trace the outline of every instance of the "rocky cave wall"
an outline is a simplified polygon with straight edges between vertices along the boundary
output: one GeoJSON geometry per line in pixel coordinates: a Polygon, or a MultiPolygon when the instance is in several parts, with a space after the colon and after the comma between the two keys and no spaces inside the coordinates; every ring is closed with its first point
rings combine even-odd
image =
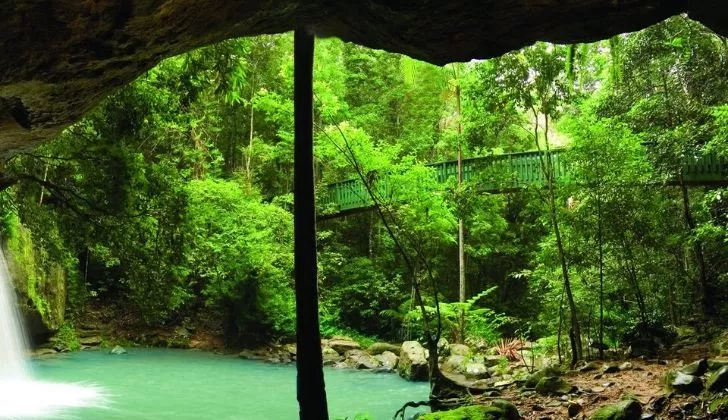
{"type": "Polygon", "coordinates": [[[334,36],[371,47],[402,53],[438,64],[495,56],[540,40],[562,43],[594,41],[619,33],[638,30],[676,14],[685,13],[723,35],[728,35],[728,2],[721,0],[347,0],[314,0],[302,2],[286,0],[3,0],[0,6],[0,159],[53,138],[60,130],[81,118],[85,112],[107,95],[129,82],[164,58],[231,37],[288,31],[298,26],[307,26],[321,36],[334,36]]]}

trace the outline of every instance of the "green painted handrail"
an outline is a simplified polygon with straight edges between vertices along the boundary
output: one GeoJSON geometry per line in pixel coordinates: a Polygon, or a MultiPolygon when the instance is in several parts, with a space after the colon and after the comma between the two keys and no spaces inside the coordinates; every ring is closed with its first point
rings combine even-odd
{"type": "MultiPolygon", "coordinates": [[[[493,193],[511,192],[530,186],[543,186],[545,183],[538,150],[514,153],[468,158],[463,160],[463,180],[472,181],[476,176],[481,177],[478,181],[483,191],[493,193]]],[[[372,207],[372,202],[363,183],[358,178],[327,184],[324,191],[320,193],[319,204],[336,214],[372,207]]],[[[689,156],[684,159],[682,176],[685,183],[692,185],[728,185],[728,160],[713,153],[704,153],[697,157],[689,156]]],[[[457,176],[457,160],[434,163],[426,165],[435,169],[435,176],[439,182],[445,182],[448,178],[457,176]]],[[[553,149],[550,154],[555,171],[555,178],[558,179],[568,173],[566,149],[553,149]]],[[[386,196],[389,189],[386,176],[381,178],[376,185],[378,195],[386,196]]],[[[672,181],[667,183],[675,185],[678,181],[672,181]]]]}

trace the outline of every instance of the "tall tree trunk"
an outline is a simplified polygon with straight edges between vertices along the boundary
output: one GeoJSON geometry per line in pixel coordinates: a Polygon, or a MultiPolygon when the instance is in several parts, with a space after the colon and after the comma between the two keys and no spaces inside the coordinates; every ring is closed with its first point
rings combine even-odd
{"type": "MultiPolygon", "coordinates": [[[[703,251],[702,242],[697,238],[693,238],[693,250],[698,268],[699,280],[700,284],[703,315],[708,318],[715,316],[715,310],[708,272],[703,251]]],[[[690,234],[694,236],[696,224],[691,211],[688,188],[684,181],[683,176],[681,171],[679,178],[680,186],[682,194],[682,198],[685,221],[690,234]]]]}
{"type": "MultiPolygon", "coordinates": [[[[465,303],[466,299],[465,259],[464,248],[464,222],[461,216],[458,220],[458,257],[459,291],[459,303],[465,303]]],[[[462,185],[463,177],[462,152],[461,138],[462,136],[461,110],[461,94],[459,84],[455,88],[458,119],[457,132],[458,130],[458,149],[457,153],[458,181],[458,186],[462,185]]],[[[459,316],[459,328],[460,332],[459,336],[460,342],[465,342],[465,316],[464,309],[461,309],[459,316]]]]}
{"type": "Polygon", "coordinates": [[[294,262],[296,301],[297,352],[297,397],[299,404],[299,415],[301,420],[328,420],[328,415],[321,349],[318,309],[316,235],[313,160],[313,71],[314,37],[304,29],[298,28],[294,35],[294,110],[295,122],[294,157],[294,262]]]}
{"type": "Polygon", "coordinates": [[[251,97],[250,112],[249,125],[250,123],[249,132],[249,144],[247,148],[245,169],[247,177],[249,182],[252,182],[251,168],[252,152],[254,133],[254,108],[252,102],[252,94],[251,97]]]}
{"type": "MultiPolygon", "coordinates": [[[[583,358],[580,327],[578,319],[578,314],[571,288],[568,267],[557,215],[554,179],[555,177],[548,136],[549,122],[548,115],[545,115],[544,138],[545,149],[539,156],[543,173],[547,183],[549,211],[556,242],[568,305],[570,310],[570,323],[571,327],[569,333],[570,341],[572,349],[572,365],[583,358]]],[[[535,133],[534,138],[538,150],[541,151],[541,147],[538,140],[538,113],[533,109],[534,115],[536,120],[535,133]]]]}
{"type": "Polygon", "coordinates": [[[603,321],[604,315],[604,307],[603,303],[604,293],[603,253],[603,241],[602,218],[601,206],[602,208],[601,194],[598,192],[597,201],[597,221],[598,225],[597,227],[599,255],[599,335],[599,358],[604,360],[604,337],[603,333],[604,327],[603,321]]]}

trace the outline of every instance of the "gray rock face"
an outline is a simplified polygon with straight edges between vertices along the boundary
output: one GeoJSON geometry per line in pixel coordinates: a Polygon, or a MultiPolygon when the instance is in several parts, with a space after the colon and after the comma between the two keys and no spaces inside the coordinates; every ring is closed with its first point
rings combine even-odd
{"type": "Polygon", "coordinates": [[[329,366],[334,364],[341,360],[340,354],[330,347],[323,347],[322,352],[323,362],[324,366],[329,366]]]}
{"type": "Polygon", "coordinates": [[[464,374],[466,366],[466,360],[465,356],[459,355],[452,355],[447,357],[442,364],[441,369],[446,372],[450,372],[464,374]]]}
{"type": "Polygon", "coordinates": [[[346,360],[348,364],[358,369],[375,369],[381,366],[380,365],[379,361],[365,351],[360,349],[349,350],[346,354],[346,360]]]}
{"type": "Polygon", "coordinates": [[[489,378],[490,376],[484,364],[478,363],[468,363],[465,367],[465,373],[466,378],[476,380],[489,378]]]}
{"type": "Polygon", "coordinates": [[[375,356],[374,355],[374,359],[378,361],[380,366],[386,370],[394,370],[397,366],[399,358],[396,354],[390,351],[385,351],[380,354],[375,356]]]}
{"type": "Polygon", "coordinates": [[[704,388],[702,380],[699,377],[685,374],[679,371],[678,371],[676,376],[670,385],[676,392],[680,393],[696,395],[700,393],[704,388]]]}
{"type": "Polygon", "coordinates": [[[366,350],[372,355],[377,355],[381,354],[386,351],[392,352],[396,355],[398,355],[400,351],[401,347],[397,345],[388,343],[381,342],[377,342],[369,346],[366,350]]]}
{"type": "Polygon", "coordinates": [[[360,349],[360,345],[356,342],[352,340],[343,338],[338,339],[336,338],[328,341],[328,346],[333,349],[340,354],[346,354],[349,350],[360,349]]]}
{"type": "Polygon", "coordinates": [[[261,2],[252,0],[197,0],[192,7],[185,1],[136,0],[109,0],[104,2],[54,1],[52,9],[44,2],[8,2],[0,8],[0,46],[3,53],[0,57],[0,158],[49,140],[80,117],[101,99],[134,79],[161,59],[227,38],[288,31],[298,26],[315,28],[317,33],[404,54],[438,64],[496,56],[540,40],[564,43],[592,41],[643,28],[683,11],[723,35],[728,35],[728,4],[722,0],[680,1],[650,0],[634,1],[580,0],[540,2],[501,0],[460,0],[417,2],[374,0],[359,2],[335,2],[322,0],[261,2]]]}
{"type": "Polygon", "coordinates": [[[452,344],[448,347],[450,347],[450,355],[466,356],[470,354],[471,352],[470,348],[466,345],[462,344],[452,344]]]}
{"type": "Polygon", "coordinates": [[[398,363],[397,370],[400,376],[406,379],[416,381],[427,381],[429,374],[429,370],[427,360],[425,354],[425,350],[421,344],[415,341],[407,341],[402,344],[400,352],[400,358],[398,363]]]}

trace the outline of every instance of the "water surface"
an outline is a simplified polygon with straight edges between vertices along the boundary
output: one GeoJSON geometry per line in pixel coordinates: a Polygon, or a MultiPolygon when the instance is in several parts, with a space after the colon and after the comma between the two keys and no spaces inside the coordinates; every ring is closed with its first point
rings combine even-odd
{"type": "MultiPolygon", "coordinates": [[[[34,361],[32,367],[34,376],[40,380],[68,383],[81,383],[100,387],[106,395],[104,407],[88,407],[67,410],[54,418],[99,419],[229,419],[260,420],[297,419],[298,415],[295,391],[296,374],[294,365],[274,365],[204,352],[179,350],[129,349],[129,354],[116,356],[100,351],[90,351],[59,355],[34,361]]],[[[428,384],[407,382],[396,375],[352,370],[325,369],[325,374],[331,419],[348,417],[352,420],[356,414],[368,413],[372,419],[391,419],[393,414],[406,401],[427,399],[428,384]]]]}

